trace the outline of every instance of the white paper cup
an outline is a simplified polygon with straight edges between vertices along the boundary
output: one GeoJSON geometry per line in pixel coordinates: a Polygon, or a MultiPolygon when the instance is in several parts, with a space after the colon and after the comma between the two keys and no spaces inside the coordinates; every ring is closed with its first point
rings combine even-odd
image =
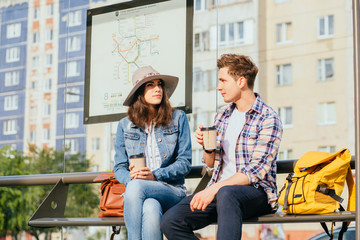
{"type": "Polygon", "coordinates": [[[134,155],[130,156],[130,164],[133,164],[134,166],[134,170],[138,170],[142,168],[146,167],[145,159],[144,154],[137,154],[139,155],[134,155]]]}
{"type": "Polygon", "coordinates": [[[215,126],[211,126],[213,127],[203,128],[201,128],[201,130],[203,134],[204,148],[207,150],[211,150],[216,149],[216,143],[217,131],[215,126]]]}

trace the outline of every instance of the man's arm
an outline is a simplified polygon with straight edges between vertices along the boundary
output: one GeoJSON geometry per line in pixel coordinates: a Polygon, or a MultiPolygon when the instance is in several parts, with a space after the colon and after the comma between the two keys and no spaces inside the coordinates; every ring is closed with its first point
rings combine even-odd
{"type": "Polygon", "coordinates": [[[194,196],[191,202],[190,203],[190,207],[193,212],[195,209],[204,211],[208,205],[212,202],[215,197],[217,193],[222,187],[232,185],[248,185],[249,183],[249,178],[244,174],[240,172],[238,172],[229,178],[219,182],[215,183],[196,194],[194,196]]]}

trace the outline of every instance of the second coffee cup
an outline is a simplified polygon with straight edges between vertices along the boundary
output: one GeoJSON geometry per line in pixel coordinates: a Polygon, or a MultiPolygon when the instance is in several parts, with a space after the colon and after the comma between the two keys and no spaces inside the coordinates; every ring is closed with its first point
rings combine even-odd
{"type": "Polygon", "coordinates": [[[130,158],[130,164],[134,165],[134,170],[138,170],[145,167],[146,165],[145,161],[145,157],[143,153],[135,155],[131,155],[130,158]]]}
{"type": "Polygon", "coordinates": [[[216,143],[217,131],[215,126],[211,126],[213,127],[201,128],[200,130],[202,131],[203,135],[204,148],[207,150],[211,150],[216,149],[216,143]]]}

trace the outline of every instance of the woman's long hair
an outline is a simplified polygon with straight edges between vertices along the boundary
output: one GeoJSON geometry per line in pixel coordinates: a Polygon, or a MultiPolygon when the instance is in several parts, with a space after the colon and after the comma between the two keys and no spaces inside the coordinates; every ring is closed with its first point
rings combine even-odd
{"type": "Polygon", "coordinates": [[[161,86],[163,91],[163,95],[161,103],[155,107],[155,112],[153,113],[151,112],[149,104],[147,104],[144,98],[145,83],[134,93],[135,96],[133,101],[130,105],[127,113],[130,120],[137,126],[145,129],[145,124],[151,122],[156,123],[156,127],[169,125],[172,119],[172,113],[173,109],[168,98],[167,94],[166,89],[163,84],[161,86]]]}

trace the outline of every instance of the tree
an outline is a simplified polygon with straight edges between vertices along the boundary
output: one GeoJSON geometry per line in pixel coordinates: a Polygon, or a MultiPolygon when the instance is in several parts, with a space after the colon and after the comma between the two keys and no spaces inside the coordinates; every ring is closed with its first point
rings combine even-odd
{"type": "MultiPolygon", "coordinates": [[[[0,238],[10,234],[16,239],[18,233],[25,231],[38,239],[40,234],[44,233],[46,239],[51,239],[51,233],[58,230],[57,228],[33,228],[28,226],[27,223],[33,213],[50,191],[53,186],[27,186],[23,187],[0,187],[0,238]]],[[[23,156],[20,152],[4,147],[0,149],[0,176],[55,173],[68,172],[83,172],[89,170],[89,160],[85,158],[84,154],[78,153],[73,155],[69,155],[64,151],[56,151],[52,149],[41,149],[31,146],[29,156],[23,156]]],[[[74,184],[69,186],[69,191],[65,216],[68,217],[86,217],[95,214],[99,201],[98,193],[95,193],[94,188],[86,184],[74,184]]]]}

